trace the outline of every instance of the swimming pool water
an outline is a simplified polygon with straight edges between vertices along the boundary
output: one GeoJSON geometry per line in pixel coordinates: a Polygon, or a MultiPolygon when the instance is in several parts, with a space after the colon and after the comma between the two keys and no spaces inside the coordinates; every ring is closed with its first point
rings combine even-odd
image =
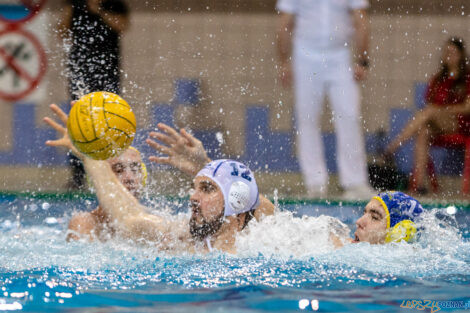
{"type": "MultiPolygon", "coordinates": [[[[215,253],[207,255],[173,255],[163,254],[150,246],[114,239],[108,242],[65,242],[65,228],[73,210],[93,209],[97,202],[86,197],[73,198],[8,196],[1,197],[0,206],[0,310],[12,310],[27,312],[189,312],[297,312],[317,310],[323,312],[341,311],[374,312],[409,312],[418,310],[399,307],[404,300],[470,300],[470,275],[469,210],[459,209],[454,217],[445,214],[445,209],[430,210],[429,223],[435,223],[419,244],[408,244],[373,246],[363,243],[334,250],[328,246],[320,234],[325,226],[323,218],[299,217],[303,215],[317,216],[326,214],[338,217],[353,230],[355,220],[363,209],[358,205],[348,205],[312,203],[280,204],[283,213],[264,224],[254,225],[252,233],[241,236],[238,256],[215,253]]],[[[166,200],[161,198],[152,200],[153,204],[168,210],[185,211],[185,200],[166,200]]]]}

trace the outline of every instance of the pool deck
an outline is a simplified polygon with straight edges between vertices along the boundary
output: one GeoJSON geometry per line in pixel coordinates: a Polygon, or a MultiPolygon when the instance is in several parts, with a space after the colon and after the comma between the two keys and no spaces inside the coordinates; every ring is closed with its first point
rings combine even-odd
{"type": "MultiPolygon", "coordinates": [[[[46,167],[26,172],[16,170],[8,175],[9,183],[0,184],[0,194],[40,194],[46,195],[57,194],[68,194],[65,188],[69,175],[69,169],[51,171],[46,167]],[[42,185],[37,185],[38,180],[42,185]]],[[[284,172],[269,173],[265,172],[257,172],[256,177],[261,193],[270,198],[274,198],[299,201],[325,202],[325,199],[307,199],[306,192],[300,173],[284,172]]],[[[470,196],[462,196],[461,191],[461,177],[455,176],[439,176],[440,189],[438,193],[431,193],[425,196],[413,195],[424,204],[443,206],[456,205],[463,207],[470,207],[470,196]]],[[[152,194],[170,196],[183,195],[187,193],[191,186],[191,180],[189,176],[170,170],[155,171],[150,175],[148,184],[152,194]]],[[[328,201],[345,202],[342,196],[342,192],[337,175],[331,175],[327,195],[328,201]]],[[[369,199],[363,199],[360,203],[365,202],[369,199]]]]}
{"type": "MultiPolygon", "coordinates": [[[[280,204],[302,204],[306,205],[317,204],[323,204],[364,206],[368,202],[368,198],[355,201],[346,200],[341,197],[341,191],[336,177],[330,178],[330,182],[327,199],[309,198],[305,196],[305,190],[302,183],[300,175],[296,176],[279,175],[259,175],[258,180],[262,193],[272,200],[280,204]]],[[[461,186],[454,177],[444,177],[441,181],[442,191],[427,197],[416,196],[425,208],[447,207],[453,205],[466,210],[470,210],[470,201],[469,197],[462,197],[459,193],[451,192],[452,186],[461,186]]],[[[55,191],[48,190],[44,191],[24,191],[0,190],[0,200],[17,197],[21,197],[52,200],[57,199],[76,199],[77,197],[94,198],[93,194],[87,191],[83,192],[69,192],[63,189],[55,191]]],[[[173,188],[173,186],[181,186],[188,189],[190,188],[190,180],[183,177],[176,177],[173,175],[166,177],[162,175],[159,179],[166,180],[166,184],[160,184],[155,181],[150,182],[150,187],[157,192],[149,194],[150,198],[157,196],[164,196],[169,198],[184,199],[188,197],[181,197],[181,190],[173,188]]]]}

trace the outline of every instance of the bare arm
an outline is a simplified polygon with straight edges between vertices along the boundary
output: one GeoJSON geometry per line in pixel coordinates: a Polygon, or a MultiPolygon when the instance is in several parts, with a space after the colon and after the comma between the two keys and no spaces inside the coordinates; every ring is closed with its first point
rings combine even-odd
{"type": "Polygon", "coordinates": [[[82,159],[86,171],[94,185],[99,203],[101,208],[110,216],[111,220],[115,220],[118,228],[132,238],[144,238],[148,240],[159,240],[161,236],[170,232],[169,223],[160,217],[147,213],[144,206],[140,204],[136,198],[128,191],[113,172],[108,162],[95,160],[86,157],[82,159]]]}
{"type": "Polygon", "coordinates": [[[354,40],[355,42],[355,47],[358,61],[368,59],[369,34],[369,19],[366,10],[360,9],[362,10],[353,10],[352,13],[353,21],[355,32],[354,40]]]}
{"type": "Polygon", "coordinates": [[[281,12],[279,19],[277,34],[277,45],[280,64],[279,73],[279,77],[284,87],[290,87],[292,83],[291,53],[292,51],[292,37],[295,24],[295,15],[287,13],[281,12]]]}
{"type": "Polygon", "coordinates": [[[461,103],[452,105],[445,105],[445,106],[433,103],[428,103],[425,108],[416,115],[414,121],[417,121],[417,123],[423,123],[428,120],[437,119],[444,116],[452,116],[460,114],[470,114],[470,96],[465,101],[461,103]]]}
{"type": "Polygon", "coordinates": [[[356,10],[352,10],[352,17],[355,31],[354,40],[356,53],[355,54],[355,58],[357,63],[355,71],[355,75],[357,80],[361,80],[365,78],[366,74],[366,70],[368,66],[369,60],[368,48],[369,44],[369,19],[366,10],[360,9],[356,10]]]}
{"type": "Polygon", "coordinates": [[[294,28],[295,14],[283,13],[283,11],[280,15],[278,28],[277,33],[278,54],[281,63],[285,63],[290,62],[291,53],[292,47],[292,36],[294,28]]]}
{"type": "Polygon", "coordinates": [[[138,239],[142,238],[155,241],[160,240],[164,237],[171,235],[171,227],[170,222],[154,215],[146,213],[145,209],[129,191],[122,185],[117,177],[113,172],[108,162],[104,161],[93,160],[80,153],[72,144],[67,133],[67,129],[63,126],[67,121],[67,115],[57,106],[54,104],[50,106],[52,111],[57,115],[63,124],[62,125],[47,116],[44,121],[57,131],[62,137],[56,140],[49,140],[45,143],[50,146],[61,146],[69,149],[83,161],[86,171],[95,187],[100,206],[107,214],[111,220],[117,221],[116,226],[121,232],[134,239],[138,239]]]}
{"type": "Polygon", "coordinates": [[[468,98],[463,102],[459,104],[444,106],[440,106],[433,104],[432,104],[436,109],[437,110],[436,114],[446,113],[451,114],[470,114],[470,97],[466,97],[468,98]]]}

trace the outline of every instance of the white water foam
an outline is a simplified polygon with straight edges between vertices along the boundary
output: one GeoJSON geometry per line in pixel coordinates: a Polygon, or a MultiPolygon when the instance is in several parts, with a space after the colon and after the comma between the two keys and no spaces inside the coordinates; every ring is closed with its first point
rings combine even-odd
{"type": "Polygon", "coordinates": [[[333,251],[334,247],[329,238],[330,232],[342,238],[348,237],[350,232],[349,227],[341,222],[337,219],[330,216],[310,217],[311,216],[293,217],[292,212],[279,212],[274,215],[265,217],[262,221],[258,222],[255,221],[251,222],[247,230],[241,233],[237,238],[236,245],[238,254],[242,256],[254,256],[261,254],[268,256],[276,256],[284,258],[290,258],[309,257],[328,252],[333,251]]]}
{"type": "Polygon", "coordinates": [[[409,275],[414,277],[445,274],[461,274],[470,272],[470,243],[463,239],[456,225],[455,219],[449,215],[442,217],[443,209],[433,209],[424,213],[422,220],[418,223],[418,227],[422,227],[419,240],[412,244],[403,242],[380,245],[372,245],[368,243],[346,244],[342,249],[335,249],[329,238],[330,232],[342,238],[348,237],[351,229],[335,218],[327,216],[295,218],[288,212],[283,212],[266,218],[262,221],[254,223],[237,238],[237,250],[240,256],[250,256],[254,257],[260,254],[270,257],[286,259],[298,258],[303,259],[314,257],[316,261],[326,264],[337,264],[383,274],[409,275]]]}
{"type": "MultiPolygon", "coordinates": [[[[236,257],[249,258],[262,256],[282,260],[291,259],[307,260],[313,257],[318,263],[345,266],[383,274],[410,275],[414,277],[445,274],[461,274],[470,272],[470,243],[462,238],[458,230],[451,222],[438,218],[436,214],[442,211],[437,209],[425,213],[421,224],[426,227],[417,243],[411,244],[404,243],[380,245],[371,245],[367,243],[349,244],[336,251],[329,239],[330,231],[343,238],[350,234],[350,229],[338,220],[330,216],[310,217],[293,217],[290,212],[280,212],[266,218],[260,222],[252,221],[247,229],[239,234],[236,243],[238,253],[236,257]]],[[[36,268],[59,267],[71,268],[77,271],[90,271],[127,269],[131,270],[137,266],[152,264],[156,257],[175,257],[164,253],[149,245],[141,245],[131,241],[118,238],[105,242],[92,242],[82,241],[66,243],[65,238],[67,218],[55,218],[59,223],[49,224],[45,220],[42,225],[23,227],[21,225],[2,230],[0,238],[0,267],[6,270],[17,271],[36,268]]],[[[196,256],[196,258],[209,258],[218,257],[219,252],[205,256],[196,256]]],[[[187,218],[187,214],[175,216],[183,222],[187,218]]],[[[191,256],[185,253],[176,255],[184,259],[191,256]]]]}

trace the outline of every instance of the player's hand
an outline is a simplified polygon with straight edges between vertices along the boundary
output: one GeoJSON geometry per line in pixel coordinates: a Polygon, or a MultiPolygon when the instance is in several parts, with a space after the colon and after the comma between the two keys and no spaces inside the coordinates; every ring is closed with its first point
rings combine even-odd
{"type": "Polygon", "coordinates": [[[290,62],[284,62],[280,64],[279,71],[279,78],[283,87],[286,88],[290,88],[292,85],[292,66],[290,62]]]}
{"type": "Polygon", "coordinates": [[[149,160],[156,163],[170,165],[189,175],[193,176],[210,161],[204,148],[200,140],[197,139],[186,131],[185,129],[182,129],[178,132],[171,127],[160,122],[157,126],[159,130],[158,132],[150,132],[149,137],[146,141],[148,145],[166,156],[150,156],[149,160]],[[156,139],[164,144],[160,144],[151,139],[156,139]]]}
{"type": "Polygon", "coordinates": [[[356,81],[361,81],[366,79],[367,75],[367,67],[364,66],[359,64],[356,64],[354,70],[354,77],[356,81]]]}
{"type": "Polygon", "coordinates": [[[51,111],[58,117],[61,123],[56,122],[55,120],[49,117],[45,117],[44,120],[46,123],[58,132],[58,134],[62,136],[61,138],[54,140],[48,140],[45,144],[49,146],[56,147],[64,147],[69,149],[78,157],[82,159],[84,157],[73,145],[68,135],[67,128],[63,125],[66,125],[68,117],[66,113],[61,110],[56,104],[51,104],[50,107],[51,111]]]}

